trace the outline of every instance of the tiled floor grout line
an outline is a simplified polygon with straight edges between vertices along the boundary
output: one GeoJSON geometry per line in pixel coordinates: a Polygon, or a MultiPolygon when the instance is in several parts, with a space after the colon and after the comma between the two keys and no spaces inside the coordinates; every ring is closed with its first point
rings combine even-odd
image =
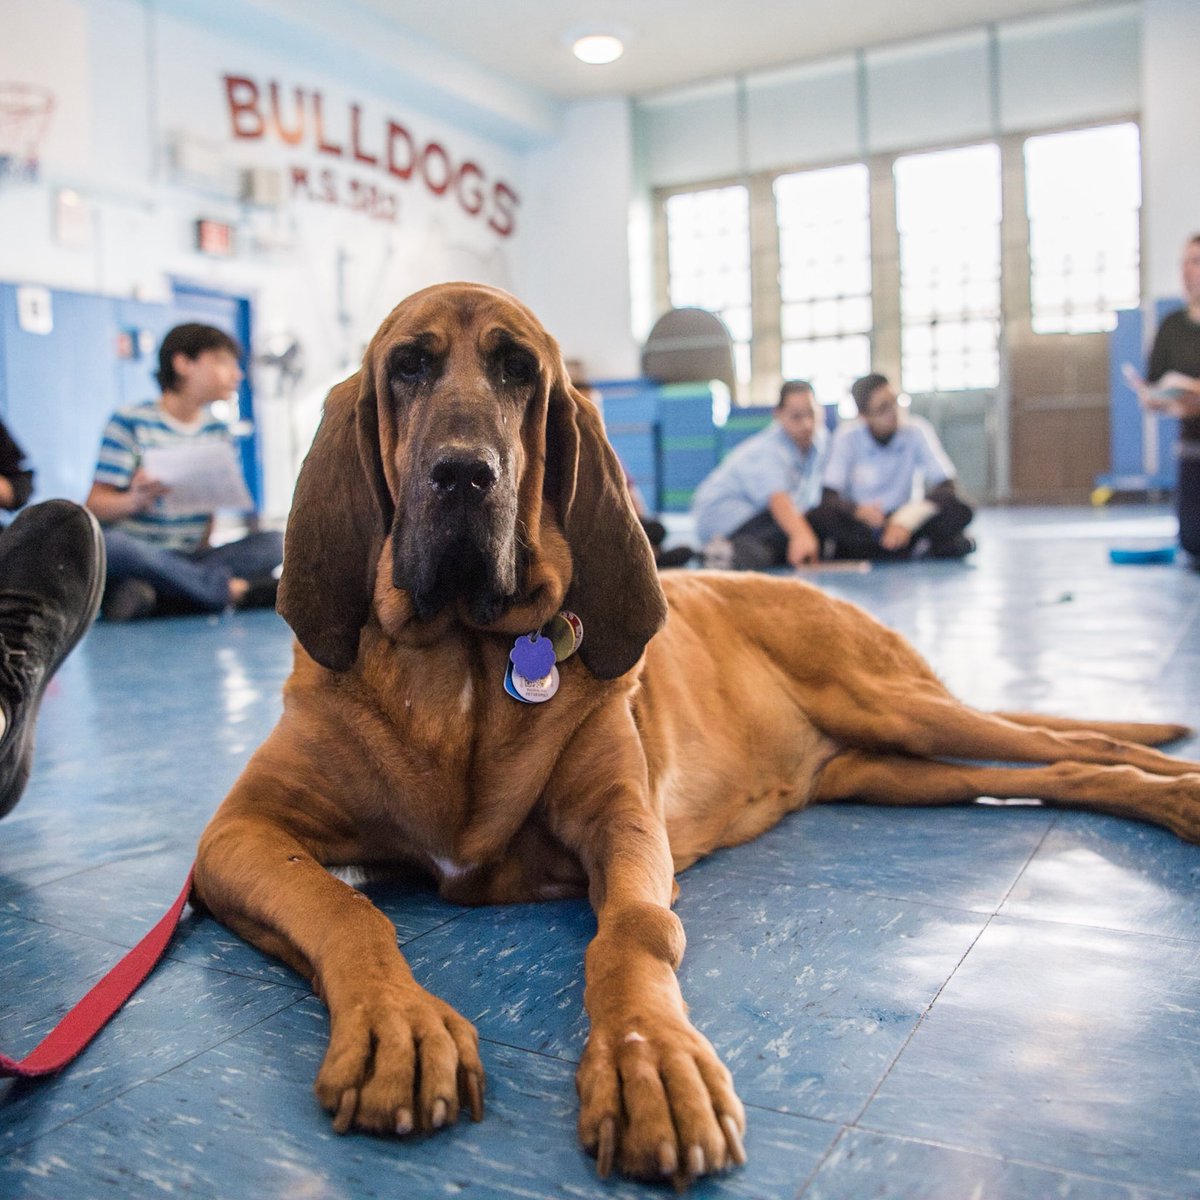
{"type": "MultiPolygon", "coordinates": [[[[1070,1179],[1112,1186],[1114,1181],[1110,1177],[1090,1174],[1072,1169],[1049,1165],[1043,1162],[1015,1157],[1006,1157],[1000,1154],[925,1137],[918,1137],[860,1126],[844,1125],[827,1153],[831,1155],[837,1144],[852,1130],[898,1142],[929,1147],[1009,1165],[1042,1171],[1070,1179]]],[[[1131,1192],[1164,1200],[1191,1200],[1185,1194],[1172,1190],[1162,1190],[1143,1183],[1127,1185],[1131,1192]]],[[[819,1163],[792,1200],[800,1200],[820,1169],[819,1163]]]]}
{"type": "Polygon", "coordinates": [[[1056,815],[1044,830],[1035,847],[1030,851],[1021,867],[985,922],[932,998],[866,1100],[851,1121],[846,1122],[815,1165],[800,1189],[794,1195],[793,1200],[800,1200],[834,1153],[849,1129],[859,1128],[859,1123],[924,1023],[926,1017],[945,989],[954,978],[962,964],[989,928],[1024,873],[1058,822],[1056,815]]]}
{"type": "MultiPolygon", "coordinates": [[[[306,997],[300,994],[270,1013],[264,1015],[250,1024],[207,1046],[165,1067],[161,1071],[138,1080],[110,1096],[102,1102],[72,1115],[53,1127],[38,1129],[34,1135],[0,1152],[0,1162],[34,1142],[61,1130],[108,1107],[118,1100],[143,1086],[166,1076],[183,1066],[235,1039],[302,1002],[306,997]]],[[[28,1086],[37,1087],[37,1081],[30,1081],[28,1086]]],[[[72,1066],[68,1065],[64,1070],[69,1072],[72,1066]]]]}
{"type": "MultiPolygon", "coordinates": [[[[980,940],[989,929],[1028,867],[1059,822],[1056,815],[1049,824],[1014,876],[1011,883],[982,926],[928,1003],[911,1030],[856,1115],[846,1124],[845,1128],[857,1128],[864,1115],[887,1081],[910,1044],[918,1034],[931,1010],[980,940]]],[[[821,1160],[815,1170],[819,1171],[840,1138],[840,1134],[821,1160]]]]}

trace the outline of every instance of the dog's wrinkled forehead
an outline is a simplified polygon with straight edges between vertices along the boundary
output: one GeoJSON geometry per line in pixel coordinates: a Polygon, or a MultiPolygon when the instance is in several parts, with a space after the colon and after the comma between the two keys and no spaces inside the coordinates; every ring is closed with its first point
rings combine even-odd
{"type": "Polygon", "coordinates": [[[472,344],[484,356],[504,346],[515,345],[542,357],[553,354],[556,347],[536,317],[513,297],[498,289],[473,284],[453,284],[434,287],[415,294],[397,306],[379,329],[373,344],[378,363],[400,347],[418,345],[434,354],[446,354],[453,345],[472,344]]]}

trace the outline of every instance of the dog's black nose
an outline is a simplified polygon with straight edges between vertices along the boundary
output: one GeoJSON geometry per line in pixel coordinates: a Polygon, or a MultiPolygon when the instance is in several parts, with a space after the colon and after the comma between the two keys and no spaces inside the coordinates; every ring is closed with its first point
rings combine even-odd
{"type": "Polygon", "coordinates": [[[439,498],[446,499],[456,498],[470,502],[485,499],[497,481],[498,475],[496,467],[483,456],[473,453],[442,456],[432,467],[429,477],[433,491],[439,498]]]}

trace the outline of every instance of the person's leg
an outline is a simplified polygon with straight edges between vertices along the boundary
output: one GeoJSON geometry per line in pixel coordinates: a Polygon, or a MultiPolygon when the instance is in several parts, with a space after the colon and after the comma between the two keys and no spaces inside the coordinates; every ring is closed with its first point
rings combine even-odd
{"type": "Polygon", "coordinates": [[[250,580],[255,580],[272,575],[283,561],[283,535],[277,531],[270,530],[251,533],[239,540],[203,550],[192,557],[191,561],[208,566],[220,564],[234,577],[250,580]]]}
{"type": "Polygon", "coordinates": [[[929,556],[933,558],[961,558],[975,549],[974,541],[963,533],[973,517],[973,509],[960,499],[955,498],[944,505],[927,521],[913,532],[912,545],[928,538],[929,546],[929,556]]]}
{"type": "Polygon", "coordinates": [[[283,535],[276,531],[257,531],[239,540],[203,550],[194,556],[192,561],[207,567],[219,566],[227,570],[231,579],[246,581],[249,586],[242,594],[234,597],[238,607],[274,607],[277,585],[275,573],[283,559],[283,535]]]}
{"type": "Polygon", "coordinates": [[[91,512],[66,500],[50,500],[23,510],[0,536],[0,734],[0,817],[6,814],[17,804],[28,778],[34,750],[36,722],[42,695],[49,680],[92,623],[99,607],[105,579],[105,548],[100,528],[91,512]]]}
{"type": "Polygon", "coordinates": [[[1181,458],[1179,462],[1179,473],[1176,494],[1180,546],[1192,557],[1193,565],[1200,566],[1200,459],[1181,458]]]}
{"type": "Polygon", "coordinates": [[[891,557],[879,544],[876,532],[837,505],[821,504],[807,513],[806,517],[815,532],[822,547],[822,557],[843,560],[873,560],[891,557]]]}
{"type": "Polygon", "coordinates": [[[763,570],[785,564],[787,560],[788,538],[769,511],[763,511],[748,520],[730,534],[729,539],[733,548],[733,570],[763,570]]]}
{"type": "Polygon", "coordinates": [[[230,602],[229,582],[234,573],[222,561],[204,562],[151,544],[117,529],[108,528],[104,533],[108,562],[108,581],[106,591],[105,616],[115,620],[112,603],[125,581],[135,580],[150,586],[157,596],[176,605],[183,605],[203,611],[222,611],[230,602]]]}

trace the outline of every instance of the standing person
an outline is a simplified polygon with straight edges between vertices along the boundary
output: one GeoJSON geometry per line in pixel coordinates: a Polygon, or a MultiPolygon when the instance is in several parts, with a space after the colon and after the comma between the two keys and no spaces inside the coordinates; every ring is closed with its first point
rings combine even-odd
{"type": "Polygon", "coordinates": [[[798,380],[783,383],[771,424],[733,449],[696,490],[692,508],[706,566],[739,569],[765,569],[786,564],[795,567],[818,560],[821,545],[806,515],[820,497],[821,475],[828,439],[811,384],[798,380]]]}
{"type": "Polygon", "coordinates": [[[238,343],[217,327],[186,323],[170,330],[160,346],[157,379],[162,390],[160,398],[116,412],[104,431],[94,480],[86,505],[103,523],[108,563],[108,579],[102,611],[107,620],[120,621],[150,615],[161,607],[175,611],[220,611],[230,605],[245,607],[274,605],[276,569],[282,561],[283,536],[275,531],[256,532],[216,548],[209,544],[214,514],[208,511],[169,513],[162,502],[169,489],[146,470],[142,460],[147,449],[230,439],[228,428],[207,411],[213,402],[230,397],[243,377],[238,343]]]}
{"type": "Polygon", "coordinates": [[[0,508],[15,511],[27,502],[33,490],[34,473],[27,465],[24,452],[11,435],[4,424],[0,421],[0,508]]]}
{"type": "Polygon", "coordinates": [[[900,412],[896,393],[885,376],[873,373],[857,380],[850,389],[861,419],[839,429],[834,437],[824,475],[822,501],[808,518],[823,543],[832,543],[834,557],[844,559],[900,559],[922,554],[937,558],[961,558],[975,549],[974,542],[963,533],[974,512],[956,493],[954,468],[931,426],[921,418],[900,412]]]}
{"type": "Polygon", "coordinates": [[[1192,236],[1185,246],[1182,261],[1182,278],[1185,306],[1164,318],[1157,331],[1150,354],[1147,375],[1151,386],[1138,387],[1140,399],[1147,408],[1181,417],[1179,440],[1179,468],[1176,494],[1180,545],[1193,558],[1193,565],[1200,566],[1200,237],[1200,233],[1192,236]]]}

